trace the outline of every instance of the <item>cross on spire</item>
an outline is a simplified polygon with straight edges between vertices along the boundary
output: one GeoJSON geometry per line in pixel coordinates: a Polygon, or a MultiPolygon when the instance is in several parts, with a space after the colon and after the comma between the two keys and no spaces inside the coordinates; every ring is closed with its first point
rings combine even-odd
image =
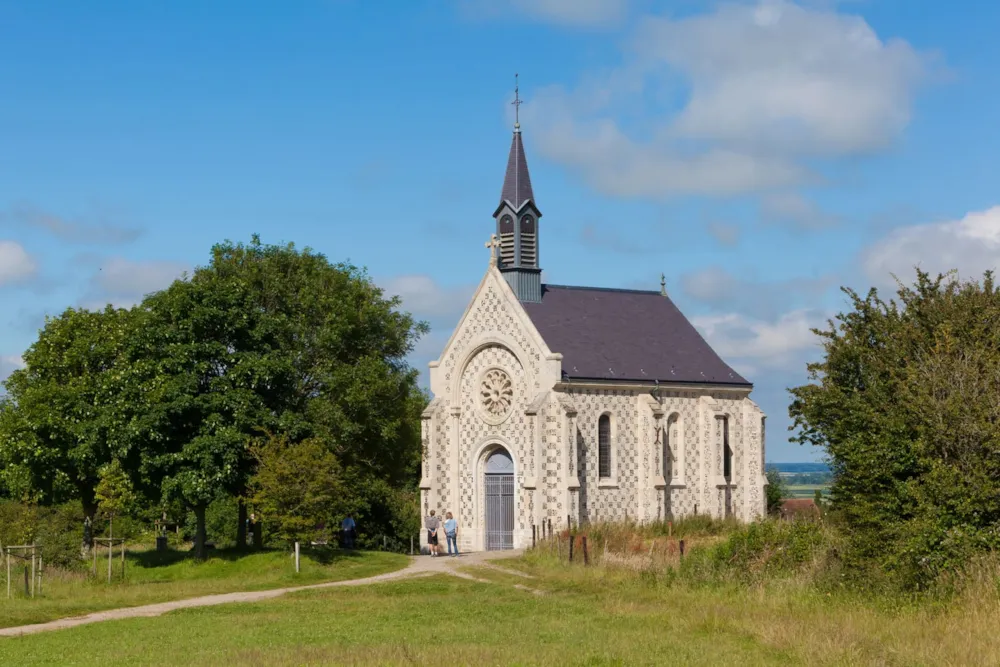
{"type": "Polygon", "coordinates": [[[489,248],[491,253],[490,264],[491,266],[496,265],[497,261],[497,248],[499,248],[501,244],[496,234],[492,234],[489,241],[485,245],[485,247],[489,248]]]}
{"type": "Polygon", "coordinates": [[[515,131],[519,131],[520,126],[519,123],[519,106],[523,103],[519,98],[518,74],[516,72],[515,77],[515,100],[511,103],[515,108],[515,123],[514,125],[515,131]]]}

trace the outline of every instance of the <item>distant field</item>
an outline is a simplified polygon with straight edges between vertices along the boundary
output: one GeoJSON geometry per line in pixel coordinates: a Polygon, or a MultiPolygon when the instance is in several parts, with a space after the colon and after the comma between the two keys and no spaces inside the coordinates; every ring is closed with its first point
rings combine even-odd
{"type": "Polygon", "coordinates": [[[829,495],[829,484],[824,484],[822,485],[790,485],[786,487],[787,491],[785,495],[789,498],[813,498],[817,489],[821,490],[824,495],[829,495]]]}

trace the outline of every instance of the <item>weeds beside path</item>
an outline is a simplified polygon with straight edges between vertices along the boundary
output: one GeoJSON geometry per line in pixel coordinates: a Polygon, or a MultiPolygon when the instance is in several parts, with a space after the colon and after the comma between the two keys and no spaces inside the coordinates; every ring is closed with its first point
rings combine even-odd
{"type": "MultiPolygon", "coordinates": [[[[121,581],[117,569],[111,585],[100,576],[95,580],[84,573],[53,570],[47,572],[41,597],[27,600],[22,595],[9,600],[5,598],[5,587],[0,593],[0,628],[42,624],[55,620],[124,608],[159,607],[166,603],[206,596],[223,597],[227,594],[258,592],[314,584],[365,578],[401,570],[407,566],[409,558],[399,554],[380,552],[345,552],[337,550],[318,550],[303,552],[301,572],[295,573],[291,556],[285,551],[245,552],[225,551],[215,552],[207,561],[199,562],[185,552],[174,551],[168,552],[140,551],[129,554],[126,581],[121,581]]],[[[0,636],[11,634],[0,629],[0,636]]],[[[103,565],[98,574],[104,575],[103,565]]]]}
{"type": "MultiPolygon", "coordinates": [[[[352,579],[339,578],[335,581],[265,590],[235,592],[175,600],[154,604],[109,609],[80,616],[61,618],[46,622],[0,628],[0,637],[11,637],[64,629],[99,622],[140,617],[154,617],[176,610],[232,603],[245,603],[263,601],[293,592],[343,586],[355,586],[371,584],[409,577],[425,576],[442,573],[449,574],[482,582],[487,581],[462,572],[457,568],[472,565],[486,565],[486,559],[510,558],[521,552],[506,552],[502,554],[468,554],[456,559],[446,557],[438,558],[421,557],[411,558],[404,568],[371,576],[352,579]]],[[[362,558],[377,558],[395,554],[358,552],[356,556],[362,558]]],[[[520,584],[518,588],[532,590],[520,584]]],[[[399,556],[396,560],[407,557],[399,556]]]]}

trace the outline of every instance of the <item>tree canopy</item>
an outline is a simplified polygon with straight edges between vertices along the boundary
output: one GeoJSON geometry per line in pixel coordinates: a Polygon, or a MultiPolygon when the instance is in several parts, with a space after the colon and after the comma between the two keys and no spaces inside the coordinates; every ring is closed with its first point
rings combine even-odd
{"type": "Polygon", "coordinates": [[[96,508],[94,493],[100,469],[115,457],[115,435],[121,425],[116,419],[117,388],[120,383],[118,361],[122,349],[132,332],[132,312],[110,307],[96,312],[70,308],[57,317],[48,318],[36,341],[24,354],[25,368],[14,371],[5,382],[7,395],[0,404],[0,475],[10,494],[17,498],[45,503],[57,503],[72,499],[80,499],[86,516],[92,518],[96,508]]]}
{"type": "Polygon", "coordinates": [[[884,301],[873,288],[864,298],[845,288],[854,310],[839,314],[827,330],[816,330],[823,340],[825,359],[808,366],[811,383],[792,389],[791,415],[797,441],[826,449],[834,474],[832,501],[847,524],[850,562],[897,576],[908,585],[921,586],[944,571],[963,565],[973,553],[1000,548],[1000,292],[987,272],[981,282],[960,282],[954,275],[934,277],[919,271],[914,286],[899,286],[896,300],[884,301]]]}
{"type": "Polygon", "coordinates": [[[251,501],[280,539],[290,543],[324,539],[337,532],[329,530],[337,523],[337,517],[345,509],[346,501],[339,462],[329,446],[317,439],[309,439],[293,444],[285,436],[271,436],[263,443],[255,445],[252,452],[257,464],[257,471],[251,482],[251,501]]]}
{"type": "Polygon", "coordinates": [[[289,245],[262,245],[256,235],[248,245],[225,242],[213,247],[210,262],[129,310],[111,309],[99,313],[71,310],[48,322],[37,343],[25,354],[26,368],[13,374],[7,384],[9,395],[0,407],[0,453],[5,488],[44,503],[78,496],[91,516],[100,469],[115,459],[141,494],[164,505],[179,502],[193,510],[198,517],[197,551],[203,553],[206,506],[222,496],[243,498],[258,463],[251,452],[267,430],[296,443],[312,438],[327,444],[343,473],[350,502],[388,520],[393,496],[385,490],[414,488],[419,464],[419,414],[427,400],[416,384],[417,373],[405,359],[427,327],[401,310],[399,298],[387,298],[363,271],[349,264],[331,264],[323,255],[289,245]]]}

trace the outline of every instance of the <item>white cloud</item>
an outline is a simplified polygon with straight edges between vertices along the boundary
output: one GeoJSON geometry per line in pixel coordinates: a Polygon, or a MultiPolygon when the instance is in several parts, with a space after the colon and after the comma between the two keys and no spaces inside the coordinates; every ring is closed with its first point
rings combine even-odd
{"type": "Polygon", "coordinates": [[[760,211],[761,218],[768,222],[783,224],[805,229],[819,229],[833,226],[837,224],[838,218],[834,215],[824,212],[813,202],[806,199],[800,194],[792,192],[775,193],[764,196],[761,200],[760,211]]]}
{"type": "Polygon", "coordinates": [[[23,359],[18,355],[0,355],[0,383],[2,383],[13,371],[24,367],[23,359]]]}
{"type": "Polygon", "coordinates": [[[1000,205],[984,211],[968,213],[962,220],[897,228],[862,253],[861,261],[865,274],[878,287],[894,286],[893,273],[905,283],[913,282],[915,265],[933,274],[942,273],[957,269],[962,277],[978,279],[985,270],[1000,270],[1000,205]]]}
{"type": "Polygon", "coordinates": [[[536,92],[523,109],[524,124],[548,157],[579,171],[591,185],[613,195],[661,198],[673,194],[732,194],[780,189],[823,180],[806,166],[814,157],[835,158],[865,154],[885,148],[895,140],[909,122],[914,92],[927,73],[927,59],[902,40],[882,41],[863,18],[816,8],[805,8],[784,0],[763,0],[756,4],[725,4],[710,13],[679,19],[645,17],[632,37],[624,66],[587,77],[574,91],[555,86],[536,92]]]}
{"type": "Polygon", "coordinates": [[[6,241],[0,240],[0,286],[21,282],[34,276],[37,272],[37,264],[19,243],[12,241],[6,241]]]}
{"type": "Polygon", "coordinates": [[[685,295],[696,300],[727,311],[759,317],[776,317],[792,308],[807,306],[814,303],[836,283],[832,276],[814,277],[802,277],[778,280],[759,280],[752,274],[737,274],[718,266],[710,266],[703,269],[682,275],[680,285],[685,295]]]}
{"type": "Polygon", "coordinates": [[[402,308],[419,318],[431,320],[440,320],[457,319],[465,309],[476,287],[468,285],[446,288],[427,275],[416,274],[398,276],[379,281],[387,296],[399,296],[402,301],[402,308]]]}
{"type": "Polygon", "coordinates": [[[0,213],[0,222],[12,223],[43,230],[65,241],[77,243],[103,244],[128,243],[136,240],[142,234],[142,230],[132,227],[124,226],[115,222],[105,213],[99,212],[94,215],[92,221],[68,218],[45,211],[26,203],[19,203],[0,213]]]}
{"type": "Polygon", "coordinates": [[[99,309],[110,303],[117,307],[129,307],[141,301],[145,295],[165,288],[191,269],[188,265],[176,262],[164,261],[136,261],[121,257],[113,257],[104,260],[91,280],[91,289],[84,299],[84,307],[99,309]]]}
{"type": "Polygon", "coordinates": [[[501,17],[512,12],[538,21],[561,25],[577,27],[586,26],[596,26],[600,27],[618,23],[625,16],[630,0],[462,0],[461,5],[466,11],[474,14],[501,17]]]}
{"type": "Polygon", "coordinates": [[[786,313],[772,321],[760,320],[733,313],[728,314],[693,317],[691,321],[718,354],[727,361],[731,360],[740,368],[779,370],[801,369],[804,355],[818,348],[819,340],[810,330],[815,327],[822,327],[826,319],[821,314],[814,311],[803,309],[786,313]]]}
{"type": "Polygon", "coordinates": [[[724,246],[734,246],[738,244],[740,236],[740,230],[738,226],[721,222],[709,222],[707,228],[708,233],[717,241],[724,246]]]}

